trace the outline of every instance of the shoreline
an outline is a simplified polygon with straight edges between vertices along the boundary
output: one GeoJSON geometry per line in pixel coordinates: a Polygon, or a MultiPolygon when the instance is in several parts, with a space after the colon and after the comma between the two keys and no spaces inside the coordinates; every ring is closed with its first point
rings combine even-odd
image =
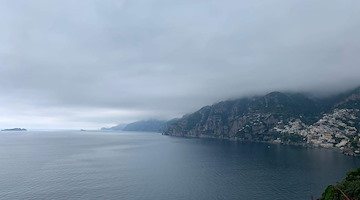
{"type": "Polygon", "coordinates": [[[357,154],[349,149],[342,150],[338,148],[334,147],[325,147],[312,145],[308,143],[289,143],[270,141],[264,141],[248,140],[244,140],[236,138],[227,138],[211,137],[202,135],[200,136],[195,136],[175,135],[171,135],[162,133],[162,135],[164,135],[174,137],[192,138],[205,139],[210,139],[223,140],[235,142],[252,142],[257,143],[272,144],[276,144],[288,146],[300,146],[306,148],[313,148],[326,149],[328,150],[337,152],[347,156],[356,157],[360,157],[360,154],[357,154]]]}

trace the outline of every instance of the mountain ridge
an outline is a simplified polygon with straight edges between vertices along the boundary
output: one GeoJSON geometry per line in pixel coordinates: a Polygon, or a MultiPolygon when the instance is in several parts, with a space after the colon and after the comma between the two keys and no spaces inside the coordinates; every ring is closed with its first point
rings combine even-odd
{"type": "Polygon", "coordinates": [[[153,120],[146,120],[138,121],[131,123],[127,124],[123,129],[123,131],[131,131],[150,132],[160,132],[161,128],[166,124],[166,121],[151,119],[153,120]]]}
{"type": "Polygon", "coordinates": [[[294,93],[272,92],[262,96],[248,97],[218,102],[210,106],[205,106],[191,114],[186,115],[169,126],[163,133],[166,135],[188,137],[198,137],[227,139],[245,141],[268,142],[274,142],[288,144],[294,144],[306,146],[317,146],[341,149],[344,153],[352,155],[358,155],[360,150],[359,133],[360,125],[360,87],[351,91],[327,98],[317,99],[298,93],[294,93]]]}
{"type": "Polygon", "coordinates": [[[102,131],[129,131],[148,132],[158,132],[160,133],[164,131],[168,128],[168,126],[175,122],[175,121],[179,119],[174,118],[176,119],[168,120],[169,121],[152,119],[150,120],[143,120],[137,121],[127,124],[121,124],[108,128],[101,128],[102,131]]]}

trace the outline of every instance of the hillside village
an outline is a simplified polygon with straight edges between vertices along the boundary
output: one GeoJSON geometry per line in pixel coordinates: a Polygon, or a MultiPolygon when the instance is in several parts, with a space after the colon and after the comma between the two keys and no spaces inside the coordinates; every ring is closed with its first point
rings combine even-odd
{"type": "MultiPolygon", "coordinates": [[[[338,148],[342,151],[347,154],[352,155],[360,154],[360,146],[357,145],[360,143],[360,135],[358,129],[354,126],[358,123],[360,111],[359,109],[334,109],[332,113],[324,114],[322,118],[315,123],[309,126],[304,123],[299,119],[294,120],[285,125],[281,120],[277,126],[272,129],[275,131],[284,134],[295,134],[303,136],[307,144],[314,146],[329,148],[338,148]]],[[[280,138],[278,138],[274,141],[280,143],[282,142],[280,138]]]]}
{"type": "Polygon", "coordinates": [[[175,136],[226,139],[238,141],[244,141],[265,142],[316,147],[332,148],[341,151],[345,154],[355,156],[360,156],[360,86],[354,90],[336,96],[320,99],[314,99],[305,95],[288,93],[274,92],[262,96],[225,101],[210,106],[206,106],[197,111],[178,120],[171,124],[164,132],[164,134],[175,136]]]}

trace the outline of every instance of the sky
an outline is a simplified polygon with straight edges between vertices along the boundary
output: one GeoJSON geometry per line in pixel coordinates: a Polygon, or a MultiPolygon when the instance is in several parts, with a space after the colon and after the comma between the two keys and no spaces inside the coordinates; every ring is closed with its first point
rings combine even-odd
{"type": "Polygon", "coordinates": [[[76,0],[0,0],[0,128],[22,127],[32,129],[96,129],[139,120],[154,119],[166,120],[192,112],[206,105],[231,98],[265,94],[272,91],[284,91],[307,92],[322,95],[328,95],[360,85],[360,0],[291,0],[250,0],[76,0]]]}

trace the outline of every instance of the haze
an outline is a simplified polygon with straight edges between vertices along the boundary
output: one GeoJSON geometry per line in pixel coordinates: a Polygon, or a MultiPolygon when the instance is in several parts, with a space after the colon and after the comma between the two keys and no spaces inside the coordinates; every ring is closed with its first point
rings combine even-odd
{"type": "Polygon", "coordinates": [[[175,1],[153,0],[86,0],[80,1],[58,0],[1,0],[0,5],[0,128],[20,127],[37,129],[58,128],[96,128],[150,118],[169,119],[191,112],[203,106],[225,99],[264,93],[276,90],[285,90],[316,93],[322,95],[331,94],[360,85],[360,0],[341,1],[287,0],[264,1],[260,0],[245,1],[239,0],[187,0],[175,1]]]}

